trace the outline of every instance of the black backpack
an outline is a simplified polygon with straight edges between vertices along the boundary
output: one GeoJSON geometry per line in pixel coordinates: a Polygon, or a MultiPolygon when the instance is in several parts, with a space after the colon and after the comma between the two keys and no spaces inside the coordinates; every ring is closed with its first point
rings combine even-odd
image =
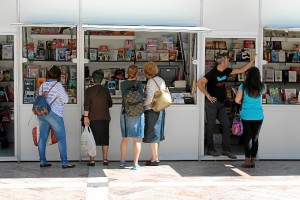
{"type": "Polygon", "coordinates": [[[125,92],[124,99],[124,109],[126,114],[130,117],[134,117],[142,114],[143,112],[144,114],[144,99],[142,95],[143,94],[140,94],[137,87],[138,81],[136,81],[134,85],[125,92]]]}
{"type": "Polygon", "coordinates": [[[56,82],[57,83],[53,84],[49,90],[50,91],[44,92],[43,89],[43,84],[42,87],[42,94],[37,96],[34,101],[32,110],[34,114],[38,116],[43,115],[47,115],[49,114],[51,110],[51,106],[55,101],[57,98],[57,97],[49,104],[46,99],[47,94],[48,94],[53,87],[58,83],[56,82]]]}

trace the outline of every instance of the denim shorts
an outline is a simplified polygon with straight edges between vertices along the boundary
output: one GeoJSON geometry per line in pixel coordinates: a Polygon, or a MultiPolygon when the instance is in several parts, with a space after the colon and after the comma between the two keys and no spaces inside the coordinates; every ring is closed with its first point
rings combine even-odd
{"type": "Polygon", "coordinates": [[[165,138],[164,134],[165,116],[165,110],[159,111],[161,112],[156,112],[151,109],[152,110],[146,110],[145,113],[145,135],[143,139],[143,142],[146,143],[156,143],[164,140],[165,138]]]}
{"type": "Polygon", "coordinates": [[[122,114],[121,112],[120,119],[120,125],[121,129],[122,137],[126,137],[143,138],[144,136],[144,114],[134,117],[129,117],[125,114],[122,114]],[[125,121],[126,123],[126,128],[125,125],[125,121]]]}

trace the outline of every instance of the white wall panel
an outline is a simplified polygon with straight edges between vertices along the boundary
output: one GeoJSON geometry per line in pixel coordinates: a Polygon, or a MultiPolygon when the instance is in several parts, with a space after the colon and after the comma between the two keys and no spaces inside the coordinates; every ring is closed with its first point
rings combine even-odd
{"type": "Polygon", "coordinates": [[[221,0],[203,0],[203,26],[211,29],[214,31],[234,31],[236,30],[246,32],[259,32],[259,0],[225,0],[227,1],[221,0]]]}
{"type": "Polygon", "coordinates": [[[300,27],[300,14],[299,10],[300,6],[300,1],[290,0],[262,0],[262,11],[261,15],[262,19],[262,26],[283,27],[300,27]]]}
{"type": "Polygon", "coordinates": [[[17,22],[17,0],[1,0],[0,13],[0,32],[16,32],[16,28],[11,26],[10,23],[17,22]]]}
{"type": "Polygon", "coordinates": [[[171,25],[184,26],[182,25],[199,26],[200,24],[200,0],[156,0],[148,1],[132,0],[128,1],[118,0],[112,0],[107,3],[103,3],[103,1],[93,0],[83,0],[82,3],[82,13],[83,23],[88,24],[97,24],[140,25],[171,25]]]}
{"type": "Polygon", "coordinates": [[[20,0],[20,21],[24,23],[78,23],[79,15],[79,0],[52,0],[48,1],[30,0],[20,0]]]}

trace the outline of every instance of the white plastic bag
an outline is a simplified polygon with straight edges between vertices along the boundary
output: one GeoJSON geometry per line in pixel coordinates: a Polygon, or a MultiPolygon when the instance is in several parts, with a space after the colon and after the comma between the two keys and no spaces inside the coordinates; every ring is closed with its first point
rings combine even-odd
{"type": "Polygon", "coordinates": [[[81,155],[82,157],[91,156],[93,157],[96,156],[96,144],[91,130],[89,126],[85,126],[84,130],[81,136],[81,155]]]}

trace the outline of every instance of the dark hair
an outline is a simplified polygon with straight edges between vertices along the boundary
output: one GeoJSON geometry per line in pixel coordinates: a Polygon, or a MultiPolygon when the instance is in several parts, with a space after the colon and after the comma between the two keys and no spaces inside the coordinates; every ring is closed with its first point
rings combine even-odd
{"type": "Polygon", "coordinates": [[[103,71],[100,69],[96,70],[92,73],[92,76],[94,83],[101,83],[103,79],[104,75],[103,71]]]}
{"type": "Polygon", "coordinates": [[[248,71],[243,86],[244,89],[250,97],[256,98],[259,97],[262,91],[262,89],[263,85],[261,81],[261,77],[259,69],[256,67],[251,67],[248,71]]]}
{"type": "Polygon", "coordinates": [[[60,68],[54,65],[54,67],[53,65],[49,71],[47,71],[47,79],[57,79],[55,80],[60,81],[61,76],[61,72],[60,68]]]}

